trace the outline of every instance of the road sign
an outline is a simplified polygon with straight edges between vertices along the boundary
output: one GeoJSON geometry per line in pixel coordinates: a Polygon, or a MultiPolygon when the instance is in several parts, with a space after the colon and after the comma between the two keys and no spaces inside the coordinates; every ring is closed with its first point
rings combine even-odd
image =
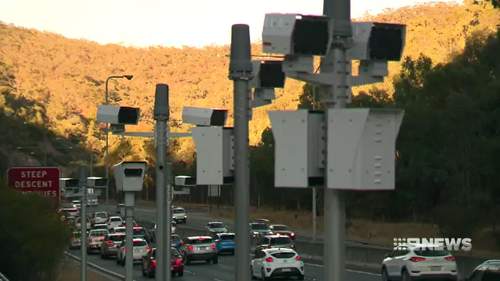
{"type": "Polygon", "coordinates": [[[46,197],[50,197],[58,200],[60,195],[59,182],[61,172],[59,168],[55,167],[11,167],[7,173],[7,186],[10,188],[22,191],[24,193],[35,193],[46,197]]]}
{"type": "Polygon", "coordinates": [[[208,196],[211,197],[219,197],[220,195],[220,186],[218,185],[209,185],[208,192],[208,196]]]}

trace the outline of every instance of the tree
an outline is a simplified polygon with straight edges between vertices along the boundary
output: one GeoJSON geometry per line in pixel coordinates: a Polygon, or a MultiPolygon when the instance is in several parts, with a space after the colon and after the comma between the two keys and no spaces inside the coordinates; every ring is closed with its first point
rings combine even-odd
{"type": "Polygon", "coordinates": [[[0,180],[0,248],[4,254],[0,256],[0,267],[4,275],[12,281],[20,280],[46,281],[55,280],[55,272],[63,257],[66,248],[70,240],[71,233],[68,227],[51,206],[52,202],[46,198],[30,194],[25,195],[16,190],[8,189],[3,185],[3,180],[0,180]]]}

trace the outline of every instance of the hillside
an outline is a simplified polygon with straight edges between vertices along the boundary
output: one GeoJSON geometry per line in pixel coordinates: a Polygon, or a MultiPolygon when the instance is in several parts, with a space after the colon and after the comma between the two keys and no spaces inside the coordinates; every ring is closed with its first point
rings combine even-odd
{"type": "MultiPolygon", "coordinates": [[[[104,103],[105,81],[108,76],[119,74],[134,74],[133,81],[117,80],[110,83],[111,103],[139,107],[142,111],[142,119],[151,121],[155,83],[169,83],[171,91],[171,110],[173,119],[181,119],[182,106],[219,107],[228,109],[232,117],[232,83],[227,78],[229,46],[213,46],[202,48],[169,48],[159,47],[137,48],[114,45],[102,45],[86,40],[72,40],[56,34],[36,31],[1,23],[0,28],[0,61],[11,67],[15,78],[15,90],[11,91],[15,97],[28,99],[38,104],[29,115],[30,122],[45,125],[56,135],[65,137],[79,135],[95,138],[100,137],[99,129],[94,121],[97,105],[104,103]]],[[[477,5],[430,4],[385,11],[381,15],[367,16],[362,20],[371,20],[408,23],[406,55],[416,57],[423,52],[435,62],[445,62],[450,54],[463,49],[466,36],[478,30],[493,30],[500,19],[498,11],[494,11],[488,3],[477,5]]],[[[303,84],[293,80],[287,80],[286,89],[277,91],[278,99],[270,106],[255,110],[251,124],[250,140],[252,144],[259,143],[262,131],[269,125],[266,110],[296,109],[303,84]]],[[[126,149],[120,153],[122,159],[131,153],[140,158],[148,158],[149,150],[144,147],[145,140],[132,139],[126,149]]],[[[193,154],[193,143],[189,139],[183,141],[175,150],[188,164],[193,154]]],[[[152,131],[152,125],[142,121],[133,131],[152,131]]],[[[393,79],[389,78],[377,86],[391,92],[393,79]]],[[[392,63],[390,67],[391,76],[399,72],[401,63],[392,63]]],[[[261,54],[261,47],[255,44],[252,50],[254,55],[261,54]]],[[[188,130],[182,126],[173,130],[188,130]]],[[[20,111],[15,114],[29,114],[20,111]]],[[[371,86],[360,89],[366,91],[371,86]]]]}

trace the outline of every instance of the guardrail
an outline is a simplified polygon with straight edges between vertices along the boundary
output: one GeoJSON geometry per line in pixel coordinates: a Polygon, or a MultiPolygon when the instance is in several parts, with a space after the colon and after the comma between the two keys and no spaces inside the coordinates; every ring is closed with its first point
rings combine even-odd
{"type": "MultiPolygon", "coordinates": [[[[88,266],[104,274],[119,280],[125,280],[125,276],[122,275],[115,272],[111,271],[92,263],[88,262],[87,261],[87,266],[88,266]]],[[[72,259],[76,260],[81,263],[81,258],[77,256],[67,253],[68,256],[72,259]]],[[[2,280],[0,279],[0,281],[4,281],[2,280]]]]}
{"type": "MultiPolygon", "coordinates": [[[[384,247],[369,245],[347,243],[346,248],[346,265],[351,266],[362,267],[374,272],[379,272],[381,269],[381,264],[386,254],[390,253],[393,249],[384,247]]],[[[324,246],[322,242],[313,242],[295,241],[296,246],[299,253],[304,260],[308,260],[316,264],[323,265],[323,254],[324,246]]],[[[465,256],[455,255],[457,265],[460,277],[469,276],[472,271],[480,264],[487,260],[487,259],[465,256]]],[[[206,230],[203,229],[193,228],[183,224],[180,228],[178,224],[178,233],[181,237],[190,236],[198,236],[207,234],[206,230]]],[[[149,229],[154,226],[154,222],[143,220],[137,220],[140,224],[149,229]]],[[[253,251],[254,247],[257,243],[257,239],[252,239],[250,247],[250,251],[253,251]]]]}
{"type": "Polygon", "coordinates": [[[0,281],[9,281],[8,277],[7,279],[0,271],[0,281]]]}

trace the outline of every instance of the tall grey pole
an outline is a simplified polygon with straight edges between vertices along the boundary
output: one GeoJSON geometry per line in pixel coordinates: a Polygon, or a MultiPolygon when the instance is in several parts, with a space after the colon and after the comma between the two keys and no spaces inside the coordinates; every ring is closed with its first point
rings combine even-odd
{"type": "MultiPolygon", "coordinates": [[[[339,109],[345,108],[348,95],[348,79],[351,65],[347,53],[352,33],[350,14],[350,0],[324,0],[324,8],[323,12],[325,16],[329,16],[334,19],[333,44],[330,54],[321,60],[321,72],[328,73],[337,73],[339,84],[334,87],[327,85],[324,98],[325,104],[325,124],[329,123],[328,109],[333,108],[339,109]]],[[[324,264],[329,265],[324,268],[324,280],[345,281],[345,200],[343,191],[325,188],[324,193],[324,232],[325,236],[324,241],[324,264]]],[[[326,149],[328,142],[328,137],[327,126],[325,126],[325,133],[326,149]]],[[[327,177],[328,173],[325,172],[325,183],[328,183],[327,177]]]]}
{"type": "Polygon", "coordinates": [[[81,276],[80,281],[86,281],[87,258],[87,254],[86,249],[88,241],[87,240],[87,224],[86,205],[85,201],[87,196],[87,169],[86,165],[80,165],[78,169],[79,184],[80,190],[78,192],[82,194],[81,199],[81,214],[80,218],[81,226],[81,276]]]}
{"type": "Polygon", "coordinates": [[[168,167],[166,151],[167,149],[167,128],[169,116],[169,88],[167,84],[157,84],[155,93],[154,116],[156,123],[157,150],[156,169],[156,198],[157,210],[156,214],[157,220],[157,232],[156,239],[157,257],[156,280],[159,281],[171,280],[170,268],[171,264],[170,249],[170,240],[165,239],[170,237],[171,216],[165,216],[170,212],[166,208],[166,194],[168,174],[168,167]]]}
{"type": "MultiPolygon", "coordinates": [[[[167,181],[166,182],[166,190],[164,200],[166,222],[164,226],[165,240],[164,247],[165,256],[164,271],[166,275],[165,280],[169,281],[172,279],[171,276],[171,238],[172,216],[171,212],[172,192],[172,175],[173,177],[172,168],[172,163],[167,163],[166,176],[167,181]]],[[[166,127],[166,131],[168,132],[169,127],[167,122],[166,127]]],[[[167,149],[168,147],[168,139],[167,141],[167,149]]]]}
{"type": "Polygon", "coordinates": [[[133,262],[133,221],[134,199],[134,192],[124,192],[125,200],[126,224],[126,235],[125,248],[127,251],[125,254],[125,281],[133,281],[133,271],[134,267],[133,262]]]}
{"type": "Polygon", "coordinates": [[[236,263],[234,280],[250,280],[249,267],[250,260],[249,256],[250,234],[248,230],[249,218],[249,201],[250,197],[249,172],[249,88],[249,82],[252,78],[252,70],[249,25],[237,24],[232,26],[230,59],[229,72],[229,79],[234,81],[234,158],[235,188],[235,233],[236,263]]]}
{"type": "MultiPolygon", "coordinates": [[[[106,149],[106,166],[105,171],[106,179],[108,179],[108,183],[106,187],[106,206],[108,206],[109,186],[109,123],[106,123],[105,135],[106,149]]],[[[107,78],[105,85],[105,104],[107,105],[109,104],[108,95],[108,87],[109,81],[114,77],[112,76],[111,76],[107,78]]]]}
{"type": "Polygon", "coordinates": [[[93,151],[91,151],[90,154],[90,175],[92,178],[93,174],[93,151]]]}
{"type": "MultiPolygon", "coordinates": [[[[312,235],[313,241],[316,241],[317,229],[317,204],[316,206],[317,200],[317,189],[313,185],[312,190],[312,207],[313,231],[312,235]]],[[[316,87],[317,86],[313,85],[313,105],[312,103],[313,110],[316,110],[316,87]]]]}

